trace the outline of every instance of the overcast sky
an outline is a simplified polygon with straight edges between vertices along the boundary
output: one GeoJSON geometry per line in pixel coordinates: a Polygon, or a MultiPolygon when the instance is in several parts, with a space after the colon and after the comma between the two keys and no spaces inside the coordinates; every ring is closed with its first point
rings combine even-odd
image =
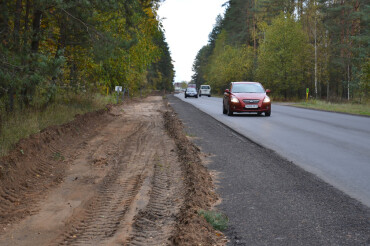
{"type": "Polygon", "coordinates": [[[175,82],[190,81],[192,74],[192,65],[196,55],[202,46],[206,45],[208,41],[208,35],[212,30],[215,21],[218,14],[223,14],[225,8],[221,6],[228,0],[166,0],[161,5],[158,12],[159,17],[164,19],[162,22],[164,27],[166,39],[169,45],[172,58],[174,60],[175,74],[175,82]]]}

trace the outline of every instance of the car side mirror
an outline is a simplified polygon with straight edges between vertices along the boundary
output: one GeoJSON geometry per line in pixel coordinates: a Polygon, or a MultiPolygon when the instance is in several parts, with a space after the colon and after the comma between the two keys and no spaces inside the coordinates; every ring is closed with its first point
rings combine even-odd
{"type": "Polygon", "coordinates": [[[268,89],[266,91],[267,95],[269,93],[271,93],[271,91],[272,90],[268,89]]]}
{"type": "Polygon", "coordinates": [[[231,90],[227,89],[226,88],[225,93],[230,93],[230,91],[231,90]]]}

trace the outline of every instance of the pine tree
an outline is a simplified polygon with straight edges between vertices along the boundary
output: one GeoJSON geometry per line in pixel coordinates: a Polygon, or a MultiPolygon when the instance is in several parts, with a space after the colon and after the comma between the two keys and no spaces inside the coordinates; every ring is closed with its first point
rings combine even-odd
{"type": "Polygon", "coordinates": [[[369,24],[368,17],[369,5],[366,1],[354,0],[349,1],[338,0],[334,1],[321,1],[325,15],[324,23],[327,30],[328,30],[331,43],[331,55],[330,64],[332,73],[330,74],[330,78],[335,86],[337,94],[348,99],[354,94],[352,92],[358,88],[359,81],[359,76],[361,69],[361,65],[369,55],[369,47],[368,49],[369,35],[368,30],[369,24]]]}

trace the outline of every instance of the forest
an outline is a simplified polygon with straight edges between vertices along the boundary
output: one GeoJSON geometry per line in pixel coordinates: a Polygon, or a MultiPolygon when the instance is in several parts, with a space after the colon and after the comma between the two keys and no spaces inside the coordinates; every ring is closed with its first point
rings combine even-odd
{"type": "MultiPolygon", "coordinates": [[[[160,0],[83,0],[79,1],[61,0],[0,0],[0,113],[4,116],[16,108],[44,110],[58,98],[68,95],[91,95],[95,93],[108,94],[114,92],[115,86],[119,85],[129,89],[133,93],[141,89],[148,89],[171,90],[174,74],[173,67],[168,45],[165,39],[163,29],[157,15],[160,0]]],[[[72,96],[63,100],[68,102],[72,96]]]]}
{"type": "Polygon", "coordinates": [[[360,102],[369,99],[370,82],[369,29],[370,6],[368,1],[361,0],[231,0],[225,3],[226,9],[224,16],[218,16],[209,37],[208,43],[199,50],[193,65],[193,71],[192,82],[198,84],[210,84],[215,91],[221,94],[231,81],[259,81],[267,88],[271,89],[273,98],[285,100],[302,99],[306,97],[306,87],[310,92],[310,97],[332,101],[344,101],[348,100],[360,102]]]}

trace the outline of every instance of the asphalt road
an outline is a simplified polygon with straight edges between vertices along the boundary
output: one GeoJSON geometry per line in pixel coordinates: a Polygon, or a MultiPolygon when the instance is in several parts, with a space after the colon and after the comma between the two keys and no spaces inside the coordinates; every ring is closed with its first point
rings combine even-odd
{"type": "Polygon", "coordinates": [[[235,117],[229,117],[222,114],[222,98],[202,97],[197,99],[191,98],[185,99],[182,94],[177,94],[179,98],[190,103],[236,131],[259,144],[275,151],[306,170],[316,175],[320,178],[370,207],[370,117],[365,117],[311,110],[273,104],[271,117],[251,115],[239,115],[235,117]]]}
{"type": "MultiPolygon", "coordinates": [[[[169,96],[169,102],[185,125],[185,130],[190,136],[194,136],[194,142],[201,147],[202,151],[211,155],[211,162],[207,168],[218,173],[218,190],[223,202],[217,207],[229,217],[229,228],[226,233],[230,240],[230,245],[370,245],[370,208],[320,179],[315,175],[305,170],[278,154],[255,143],[263,140],[263,136],[254,135],[249,133],[255,132],[258,125],[263,128],[266,136],[281,137],[282,142],[292,142],[296,137],[291,137],[286,133],[276,132],[292,127],[294,132],[300,123],[282,123],[275,129],[273,124],[283,121],[282,117],[297,118],[301,121],[309,121],[304,114],[294,113],[295,108],[288,108],[289,112],[279,113],[279,107],[274,106],[271,118],[248,116],[230,118],[222,116],[221,107],[217,98],[190,99],[189,101],[201,108],[213,103],[217,107],[211,107],[210,113],[214,118],[174,96],[169,96]],[[242,123],[242,128],[247,131],[248,138],[225,125],[225,121],[231,128],[242,123]],[[220,117],[224,123],[219,122],[220,117]]],[[[315,126],[307,126],[305,136],[310,139],[318,137],[313,131],[315,126]]],[[[327,120],[323,117],[314,124],[320,125],[327,120]]],[[[275,146],[272,142],[264,145],[268,147],[275,146]]],[[[340,123],[336,121],[336,128],[341,128],[340,123]]],[[[362,134],[353,131],[357,138],[362,134]]],[[[334,140],[331,138],[323,144],[334,140]]],[[[341,134],[348,130],[342,129],[341,134]]],[[[297,143],[292,145],[302,145],[297,143]]]]}

